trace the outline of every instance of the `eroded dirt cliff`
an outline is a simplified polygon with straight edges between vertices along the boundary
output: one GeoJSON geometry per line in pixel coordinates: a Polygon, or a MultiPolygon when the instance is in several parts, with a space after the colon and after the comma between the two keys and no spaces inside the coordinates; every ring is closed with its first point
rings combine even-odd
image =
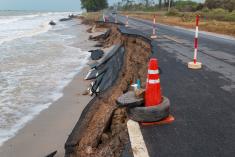
{"type": "Polygon", "coordinates": [[[111,34],[106,40],[102,42],[104,47],[108,47],[114,44],[121,43],[123,44],[125,49],[124,58],[124,64],[117,80],[114,85],[105,92],[98,96],[96,100],[94,101],[90,110],[85,118],[87,125],[85,129],[80,133],[81,138],[76,147],[76,151],[69,155],[71,157],[118,157],[120,156],[124,146],[128,139],[126,124],[128,118],[127,117],[125,108],[119,108],[116,104],[116,99],[126,91],[131,88],[130,85],[138,79],[140,79],[143,87],[145,85],[147,69],[147,64],[151,51],[151,47],[149,43],[148,43],[140,37],[134,37],[126,35],[122,35],[118,30],[116,26],[111,26],[111,34]]]}

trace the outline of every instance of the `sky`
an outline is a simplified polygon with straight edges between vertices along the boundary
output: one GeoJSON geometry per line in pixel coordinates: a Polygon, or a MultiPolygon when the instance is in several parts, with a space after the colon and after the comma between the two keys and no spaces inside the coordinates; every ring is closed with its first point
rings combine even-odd
{"type": "MultiPolygon", "coordinates": [[[[55,11],[77,11],[81,10],[80,0],[0,0],[0,10],[38,10],[55,11]]],[[[109,4],[112,4],[117,2],[121,0],[108,0],[109,4]]],[[[194,0],[197,1],[204,1],[202,0],[194,0]]]]}

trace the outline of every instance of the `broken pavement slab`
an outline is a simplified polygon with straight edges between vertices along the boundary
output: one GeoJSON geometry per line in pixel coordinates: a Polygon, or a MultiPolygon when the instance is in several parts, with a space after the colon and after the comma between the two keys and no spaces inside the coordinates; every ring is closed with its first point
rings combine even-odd
{"type": "Polygon", "coordinates": [[[117,103],[119,107],[134,107],[143,105],[144,101],[144,99],[142,98],[138,98],[135,96],[135,92],[134,91],[130,91],[126,93],[121,96],[117,99],[117,103]]]}

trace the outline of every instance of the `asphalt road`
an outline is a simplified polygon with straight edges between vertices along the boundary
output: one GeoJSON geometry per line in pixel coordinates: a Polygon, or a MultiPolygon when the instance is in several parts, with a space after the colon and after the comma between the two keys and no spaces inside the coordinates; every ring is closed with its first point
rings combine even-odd
{"type": "MultiPolygon", "coordinates": [[[[153,51],[153,56],[159,60],[159,64],[163,72],[161,76],[161,84],[164,95],[170,99],[171,103],[171,112],[176,119],[171,125],[142,127],[141,130],[151,157],[198,157],[230,157],[235,155],[235,39],[229,37],[203,32],[199,33],[199,46],[198,59],[203,65],[203,69],[199,70],[189,70],[187,67],[187,62],[192,61],[194,48],[193,44],[194,40],[194,31],[171,26],[157,24],[157,31],[158,39],[154,40],[152,44],[154,48],[153,51]]],[[[152,30],[152,25],[149,21],[134,19],[129,19],[129,26],[150,37],[152,30]]],[[[128,157],[132,156],[130,151],[126,150],[122,156],[128,157]]],[[[125,22],[125,17],[117,16],[121,22],[125,22]]]]}

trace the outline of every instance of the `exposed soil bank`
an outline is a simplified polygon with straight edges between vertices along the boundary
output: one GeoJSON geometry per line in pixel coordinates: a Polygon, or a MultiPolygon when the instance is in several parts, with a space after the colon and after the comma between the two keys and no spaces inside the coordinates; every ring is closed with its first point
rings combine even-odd
{"type": "Polygon", "coordinates": [[[79,132],[80,140],[76,142],[77,144],[72,152],[67,153],[66,156],[73,157],[118,157],[120,156],[125,143],[127,141],[128,137],[126,126],[126,122],[127,118],[125,109],[119,109],[116,104],[116,99],[126,91],[130,88],[130,84],[138,79],[143,83],[142,86],[145,86],[146,77],[147,69],[147,64],[151,52],[151,48],[150,44],[143,40],[139,37],[134,37],[123,35],[118,31],[116,26],[111,26],[111,33],[110,37],[103,41],[103,47],[108,47],[113,44],[122,43],[125,49],[124,58],[124,64],[119,74],[119,77],[114,85],[105,92],[101,94],[95,98],[89,110],[85,116],[82,125],[83,130],[79,132]]]}

